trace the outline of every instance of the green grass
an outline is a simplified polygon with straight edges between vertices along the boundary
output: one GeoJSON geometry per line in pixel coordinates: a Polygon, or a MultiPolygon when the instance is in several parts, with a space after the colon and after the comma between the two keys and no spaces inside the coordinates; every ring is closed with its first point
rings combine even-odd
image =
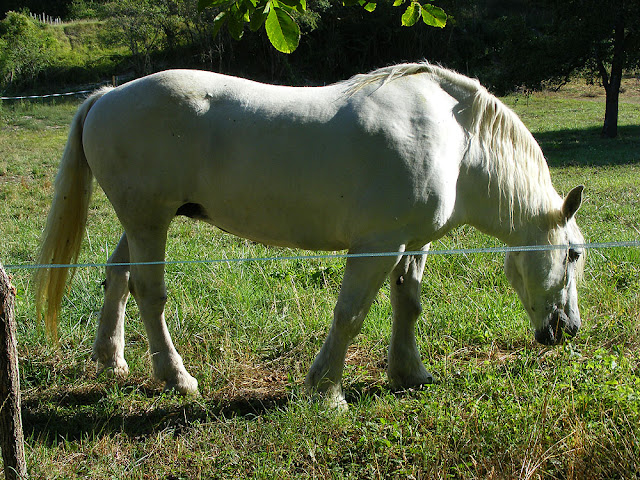
{"type": "MultiPolygon", "coordinates": [[[[640,464],[640,249],[619,248],[589,251],[584,281],[579,290],[584,327],[576,339],[553,349],[535,344],[525,313],[502,272],[502,255],[486,254],[429,257],[423,288],[424,313],[418,327],[422,358],[440,383],[417,390],[391,392],[384,377],[386,350],[390,334],[388,287],[382,289],[359,337],[349,351],[344,384],[351,410],[341,415],[324,411],[308,399],[301,384],[328,328],[343,269],[342,260],[285,261],[168,266],[167,322],[188,369],[200,382],[202,397],[195,399],[163,394],[160,385],[149,378],[150,364],[146,338],[133,301],[128,305],[126,357],[132,373],[126,381],[98,376],[90,355],[101,299],[102,268],[79,269],[63,305],[60,349],[47,344],[42,327],[35,320],[29,271],[11,270],[17,297],[24,422],[29,469],[33,478],[444,478],[639,478],[640,464]]],[[[563,193],[581,182],[586,185],[585,202],[577,218],[588,241],[632,240],[640,238],[640,117],[637,103],[621,104],[621,137],[603,141],[598,135],[604,104],[590,100],[538,94],[505,99],[522,117],[546,151],[556,188],[563,193]]],[[[0,259],[6,264],[32,263],[48,207],[57,164],[75,104],[3,105],[0,111],[0,259]]],[[[171,227],[167,257],[171,260],[292,255],[296,251],[268,248],[224,234],[207,226],[180,219],[171,227]]],[[[98,189],[93,200],[81,262],[103,262],[116,244],[121,230],[103,193],[98,189]]],[[[498,241],[463,227],[435,244],[433,249],[498,245],[498,241]]]]}

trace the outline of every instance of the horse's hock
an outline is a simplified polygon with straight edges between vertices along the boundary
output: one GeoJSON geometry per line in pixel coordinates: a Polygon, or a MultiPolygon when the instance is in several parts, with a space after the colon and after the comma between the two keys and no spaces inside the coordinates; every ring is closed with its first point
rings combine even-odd
{"type": "Polygon", "coordinates": [[[16,327],[14,309],[15,290],[1,263],[0,264],[0,438],[4,467],[4,473],[7,480],[26,478],[27,474],[25,459],[23,435],[20,405],[20,395],[16,333],[16,327]]]}

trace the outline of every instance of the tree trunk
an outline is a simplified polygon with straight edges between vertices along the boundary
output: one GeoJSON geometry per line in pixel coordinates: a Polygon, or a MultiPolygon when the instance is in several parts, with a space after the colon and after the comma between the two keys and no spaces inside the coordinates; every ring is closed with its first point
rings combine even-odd
{"type": "Polygon", "coordinates": [[[604,124],[601,135],[607,138],[615,138],[618,133],[618,122],[619,96],[625,58],[624,15],[621,1],[616,17],[614,29],[614,46],[613,57],[610,77],[607,80],[606,70],[601,60],[599,66],[606,94],[606,104],[604,124]]]}
{"type": "Polygon", "coordinates": [[[0,262],[0,438],[4,467],[5,479],[10,480],[27,478],[27,472],[25,460],[23,435],[20,404],[20,394],[14,306],[15,292],[4,269],[0,262]]]}
{"type": "Polygon", "coordinates": [[[612,72],[610,84],[606,90],[606,100],[605,115],[603,127],[601,134],[602,137],[611,138],[617,137],[618,131],[618,116],[619,104],[620,78],[613,75],[612,72]]]}

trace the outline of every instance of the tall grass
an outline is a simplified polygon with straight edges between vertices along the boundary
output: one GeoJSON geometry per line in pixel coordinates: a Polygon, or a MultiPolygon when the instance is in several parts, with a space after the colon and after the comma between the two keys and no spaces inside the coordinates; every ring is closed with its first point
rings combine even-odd
{"type": "MultiPolygon", "coordinates": [[[[392,392],[384,377],[386,350],[390,334],[388,287],[382,289],[347,359],[345,387],[350,410],[342,415],[324,411],[308,400],[302,387],[303,378],[326,333],[344,265],[342,260],[284,261],[175,265],[167,266],[169,328],[189,370],[199,379],[202,397],[194,399],[165,394],[151,378],[146,339],[133,300],[127,314],[127,357],[132,375],[124,381],[98,376],[89,356],[101,300],[102,269],[79,269],[63,303],[60,349],[47,344],[42,326],[35,321],[29,271],[11,270],[18,297],[19,344],[24,401],[23,414],[30,474],[35,478],[496,478],[638,478],[640,470],[640,249],[589,250],[585,278],[579,290],[584,327],[577,338],[554,349],[535,344],[525,313],[502,273],[502,256],[489,254],[429,257],[423,287],[424,312],[418,326],[420,348],[427,366],[439,383],[417,390],[392,392]]],[[[577,218],[588,241],[632,240],[640,238],[640,119],[636,103],[621,104],[621,139],[604,141],[597,136],[603,109],[602,103],[540,94],[505,99],[522,117],[546,151],[556,188],[563,193],[581,182],[586,185],[586,198],[577,218]]],[[[75,104],[18,104],[0,109],[0,259],[6,264],[32,263],[47,211],[58,160],[75,104]]],[[[227,235],[205,225],[178,218],[169,232],[168,260],[292,255],[295,251],[269,248],[227,235]]],[[[121,227],[99,188],[92,203],[82,262],[103,262],[117,243],[121,227]]],[[[433,249],[499,245],[496,241],[465,226],[434,245],[433,249]]]]}

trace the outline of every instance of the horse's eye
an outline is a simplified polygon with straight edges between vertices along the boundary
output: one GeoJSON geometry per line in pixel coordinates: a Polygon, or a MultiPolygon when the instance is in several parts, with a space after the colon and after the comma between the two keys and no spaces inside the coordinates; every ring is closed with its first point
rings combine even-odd
{"type": "Polygon", "coordinates": [[[568,258],[570,262],[574,262],[578,260],[582,252],[578,249],[574,248],[570,248],[568,252],[568,258]]]}

